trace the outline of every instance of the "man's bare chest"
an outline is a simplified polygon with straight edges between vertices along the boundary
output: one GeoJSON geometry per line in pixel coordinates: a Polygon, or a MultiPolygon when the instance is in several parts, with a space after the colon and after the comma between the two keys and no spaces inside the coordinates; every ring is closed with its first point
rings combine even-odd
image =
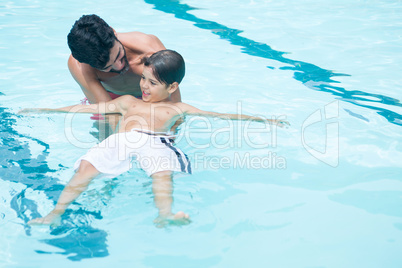
{"type": "Polygon", "coordinates": [[[135,67],[133,71],[132,67],[129,70],[121,74],[113,73],[98,73],[98,78],[99,80],[105,88],[107,90],[114,93],[122,95],[124,94],[128,94],[136,96],[141,96],[141,90],[139,85],[141,77],[138,73],[140,72],[135,67]]]}

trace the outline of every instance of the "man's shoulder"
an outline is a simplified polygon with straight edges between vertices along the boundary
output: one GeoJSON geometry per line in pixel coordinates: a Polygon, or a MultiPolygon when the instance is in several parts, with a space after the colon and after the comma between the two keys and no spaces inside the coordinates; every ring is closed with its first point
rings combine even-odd
{"type": "Polygon", "coordinates": [[[164,49],[164,47],[162,43],[155,35],[143,33],[143,32],[134,31],[134,32],[117,33],[117,37],[119,41],[123,44],[123,46],[129,49],[137,51],[145,52],[145,53],[151,50],[158,51],[164,49]]]}
{"type": "Polygon", "coordinates": [[[118,40],[122,42],[123,44],[134,45],[137,43],[147,43],[154,42],[156,37],[156,36],[150,34],[142,33],[144,32],[132,31],[134,32],[130,32],[118,33],[117,36],[118,40]]]}
{"type": "Polygon", "coordinates": [[[149,34],[147,34],[143,32],[136,31],[133,31],[129,32],[120,32],[116,34],[118,39],[120,40],[124,38],[124,39],[129,38],[139,39],[146,38],[144,39],[148,38],[149,34]]]}

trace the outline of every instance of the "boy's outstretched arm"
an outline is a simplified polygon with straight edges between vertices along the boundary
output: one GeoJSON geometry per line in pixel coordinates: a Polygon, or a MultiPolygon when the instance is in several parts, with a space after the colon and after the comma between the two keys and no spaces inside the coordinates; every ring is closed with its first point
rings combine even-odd
{"type": "Polygon", "coordinates": [[[117,98],[113,100],[106,102],[101,102],[96,104],[84,105],[74,105],[65,107],[57,108],[51,109],[53,108],[26,108],[19,111],[19,114],[38,113],[82,113],[115,114],[124,114],[132,102],[138,100],[134,97],[129,95],[125,95],[117,98]]]}
{"type": "Polygon", "coordinates": [[[217,113],[219,112],[204,111],[190,105],[186,104],[183,103],[182,108],[183,109],[185,114],[198,116],[211,117],[219,118],[227,120],[243,120],[247,121],[247,120],[264,123],[267,123],[281,127],[290,126],[290,124],[288,121],[280,119],[268,119],[260,117],[255,116],[251,116],[243,114],[217,113]]]}

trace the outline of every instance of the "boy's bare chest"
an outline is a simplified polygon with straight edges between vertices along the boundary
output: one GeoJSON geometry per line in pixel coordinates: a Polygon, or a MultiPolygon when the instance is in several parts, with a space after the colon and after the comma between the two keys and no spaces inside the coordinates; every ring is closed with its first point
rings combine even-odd
{"type": "Polygon", "coordinates": [[[163,128],[164,126],[168,126],[174,123],[180,115],[180,114],[176,107],[172,105],[163,105],[144,104],[140,105],[137,105],[130,107],[126,114],[124,118],[126,120],[132,120],[143,121],[144,123],[156,125],[154,126],[158,128],[163,128]]]}

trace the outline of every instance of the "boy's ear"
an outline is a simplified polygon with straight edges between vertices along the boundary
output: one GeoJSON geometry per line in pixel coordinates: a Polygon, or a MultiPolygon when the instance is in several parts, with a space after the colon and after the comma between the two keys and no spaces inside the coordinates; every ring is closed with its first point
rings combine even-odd
{"type": "Polygon", "coordinates": [[[171,94],[177,90],[179,86],[180,85],[176,82],[173,82],[173,83],[169,85],[168,90],[169,94],[171,94]]]}

